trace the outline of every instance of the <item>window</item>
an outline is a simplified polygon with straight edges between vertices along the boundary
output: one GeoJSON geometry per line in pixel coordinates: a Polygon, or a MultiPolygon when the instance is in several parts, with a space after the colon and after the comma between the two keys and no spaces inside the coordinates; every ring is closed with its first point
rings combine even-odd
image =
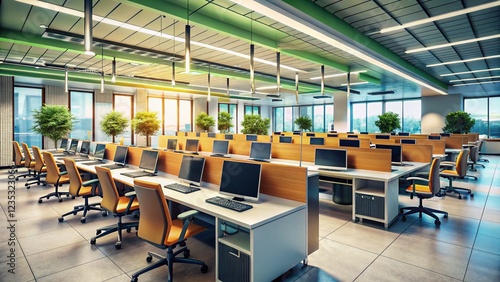
{"type": "Polygon", "coordinates": [[[157,114],[157,118],[160,122],[160,129],[155,135],[155,136],[159,135],[163,135],[163,115],[164,117],[163,110],[163,98],[155,98],[149,97],[148,100],[148,111],[151,112],[156,112],[157,114]]]}
{"type": "Polygon", "coordinates": [[[468,98],[464,99],[464,111],[470,113],[472,118],[475,119],[475,123],[470,132],[476,132],[482,135],[486,135],[492,138],[500,138],[500,97],[486,97],[484,98],[468,98]]]}
{"type": "Polygon", "coordinates": [[[179,129],[178,128],[178,105],[177,100],[173,99],[164,99],[164,124],[165,122],[164,130],[164,134],[167,135],[175,135],[176,130],[177,131],[183,131],[179,129]]]}
{"type": "Polygon", "coordinates": [[[366,108],[366,103],[354,103],[356,104],[352,104],[352,131],[355,131],[362,132],[366,131],[366,113],[367,115],[366,108]]]}
{"type": "Polygon", "coordinates": [[[179,110],[180,108],[179,115],[179,131],[184,132],[190,132],[192,129],[192,105],[191,101],[185,100],[179,100],[179,110]]]}
{"type": "Polygon", "coordinates": [[[325,132],[329,130],[333,124],[334,115],[333,114],[334,109],[333,104],[322,104],[318,105],[295,106],[281,107],[277,107],[273,108],[273,131],[287,131],[300,130],[294,122],[298,117],[307,115],[311,118],[313,127],[312,130],[316,132],[325,132]]]}
{"type": "MultiPolygon", "coordinates": [[[[403,105],[403,101],[391,101],[385,103],[385,111],[383,112],[392,112],[398,114],[401,120],[401,121],[400,125],[402,130],[403,126],[402,124],[403,116],[403,111],[402,107],[403,105]]],[[[398,131],[397,129],[396,131],[398,131]]]]}
{"type": "Polygon", "coordinates": [[[378,115],[382,115],[382,102],[369,102],[371,103],[367,103],[367,130],[365,131],[372,132],[380,132],[379,128],[375,125],[375,121],[378,120],[378,115]]]}
{"type": "Polygon", "coordinates": [[[403,131],[413,133],[411,134],[416,134],[421,132],[421,100],[406,100],[403,104],[403,112],[404,110],[403,119],[403,131]]]}
{"type": "Polygon", "coordinates": [[[42,89],[38,88],[16,87],[14,89],[14,140],[20,143],[22,142],[26,143],[29,147],[36,146],[42,148],[42,135],[34,133],[31,129],[34,124],[32,111],[36,109],[40,109],[42,105],[42,89]]]}
{"type": "Polygon", "coordinates": [[[284,131],[293,131],[293,111],[292,107],[285,107],[284,110],[284,131]]]}
{"type": "Polygon", "coordinates": [[[260,115],[260,106],[245,105],[245,115],[260,115]]]}
{"type": "Polygon", "coordinates": [[[276,131],[283,132],[283,119],[284,111],[283,107],[278,107],[280,108],[274,108],[273,112],[273,116],[274,126],[273,125],[274,131],[276,131]]]}
{"type": "Polygon", "coordinates": [[[157,117],[161,123],[161,128],[156,135],[173,135],[177,132],[190,132],[192,129],[192,101],[188,100],[181,100],[159,97],[148,97],[148,111],[157,112],[157,117]]]}
{"type": "Polygon", "coordinates": [[[93,134],[93,92],[88,92],[70,91],[70,110],[72,114],[76,116],[76,121],[70,134],[70,138],[74,138],[84,140],[92,140],[93,134]]]}
{"type": "Polygon", "coordinates": [[[232,119],[231,121],[233,125],[234,126],[230,127],[228,132],[236,133],[237,131],[238,126],[237,111],[237,105],[235,104],[233,104],[219,103],[219,112],[227,112],[231,115],[232,119]]]}
{"type": "Polygon", "coordinates": [[[312,131],[317,132],[324,132],[325,130],[325,120],[324,105],[315,105],[314,107],[313,126],[312,131]]]}
{"type": "MultiPolygon", "coordinates": [[[[123,114],[125,118],[131,121],[134,115],[133,112],[133,96],[129,95],[122,95],[116,94],[113,96],[114,100],[113,102],[114,110],[123,114]]],[[[122,136],[116,137],[117,138],[124,137],[124,145],[129,145],[133,144],[133,137],[131,125],[129,124],[122,136]]],[[[113,140],[113,142],[117,142],[119,140],[113,140]]]]}
{"type": "Polygon", "coordinates": [[[489,98],[489,113],[488,117],[489,123],[489,132],[488,136],[494,138],[500,138],[500,97],[493,97],[489,98]]]}

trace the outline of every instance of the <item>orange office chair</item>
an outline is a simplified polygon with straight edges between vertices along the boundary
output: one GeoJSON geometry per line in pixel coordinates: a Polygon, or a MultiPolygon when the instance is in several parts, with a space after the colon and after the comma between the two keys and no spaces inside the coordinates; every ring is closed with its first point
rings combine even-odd
{"type": "Polygon", "coordinates": [[[29,190],[30,186],[31,185],[35,185],[33,184],[39,185],[43,184],[45,186],[47,185],[46,181],[42,180],[41,178],[45,176],[46,176],[47,169],[45,164],[43,160],[42,154],[38,146],[32,146],[34,161],[35,159],[35,167],[34,165],[35,177],[33,178],[28,180],[25,184],[29,190]]]}
{"type": "Polygon", "coordinates": [[[478,147],[478,152],[479,156],[478,161],[489,162],[489,160],[488,159],[484,159],[482,156],[482,147],[484,143],[484,140],[479,140],[478,147]]]}
{"type": "Polygon", "coordinates": [[[27,167],[28,172],[24,174],[22,174],[16,177],[16,180],[18,180],[20,176],[21,177],[25,178],[28,176],[30,177],[34,175],[34,170],[35,162],[32,156],[26,143],[21,143],[23,155],[24,155],[24,165],[26,169],[27,167]]]}
{"type": "Polygon", "coordinates": [[[476,166],[480,166],[484,168],[486,167],[482,164],[478,163],[479,157],[479,151],[478,146],[472,146],[470,149],[470,153],[468,162],[467,163],[467,164],[470,168],[471,171],[476,171],[478,170],[474,167],[476,166]]]}
{"type": "MultiPolygon", "coordinates": [[[[83,182],[75,162],[73,159],[67,158],[63,158],[70,181],[69,182],[69,194],[75,197],[83,197],[84,201],[84,204],[75,206],[73,210],[66,213],[62,215],[58,219],[59,223],[63,221],[65,216],[72,214],[75,215],[79,212],[84,211],[81,220],[80,218],[81,223],[86,223],[86,217],[88,210],[104,211],[99,207],[95,207],[100,205],[100,202],[98,203],[89,204],[89,198],[96,196],[98,196],[98,185],[99,183],[98,179],[94,179],[84,182],[83,182]]],[[[103,216],[107,215],[107,213],[103,213],[103,216]]]]}
{"type": "Polygon", "coordinates": [[[406,216],[410,214],[419,213],[419,217],[422,217],[422,212],[434,218],[435,219],[435,223],[438,227],[441,223],[439,219],[434,213],[440,213],[444,214],[444,218],[448,218],[448,213],[444,211],[434,209],[426,207],[424,207],[422,203],[423,199],[427,199],[431,198],[440,191],[440,180],[439,175],[440,163],[440,159],[436,158],[432,160],[432,161],[428,179],[423,178],[419,177],[408,177],[406,180],[414,182],[405,190],[410,193],[411,193],[410,198],[412,198],[415,194],[419,199],[419,207],[405,207],[400,209],[400,214],[402,214],[402,220],[406,222],[406,216]],[[417,184],[418,181],[424,182],[427,184],[417,184]],[[403,211],[408,210],[407,213],[403,211]]]}
{"type": "MultiPolygon", "coordinates": [[[[16,141],[12,141],[14,152],[14,163],[17,168],[22,167],[24,167],[25,163],[23,154],[22,154],[20,146],[18,142],[16,141]]],[[[18,177],[16,177],[16,180],[18,180],[18,177]]]]}
{"type": "Polygon", "coordinates": [[[49,199],[51,197],[57,197],[61,203],[64,200],[60,197],[63,195],[69,196],[69,192],[59,192],[59,188],[62,184],[69,183],[69,177],[66,171],[62,172],[60,170],[56,163],[52,153],[43,151],[42,156],[43,154],[43,159],[45,163],[47,168],[46,181],[47,184],[53,184],[55,188],[55,191],[48,194],[39,198],[38,203],[42,203],[42,199],[45,198],[49,199]]]}
{"type": "Polygon", "coordinates": [[[139,203],[135,196],[130,197],[124,196],[119,196],[119,194],[110,170],[107,168],[96,166],[95,168],[99,181],[103,198],[100,205],[102,209],[112,213],[114,216],[118,217],[118,224],[107,226],[96,230],[96,236],[91,238],[90,243],[95,244],[97,239],[114,232],[118,232],[118,240],[115,244],[116,249],[121,249],[122,234],[122,230],[125,229],[130,233],[131,228],[138,228],[138,222],[132,222],[122,223],[122,217],[130,214],[134,211],[139,209],[139,203]]]}
{"type": "Polygon", "coordinates": [[[148,252],[147,262],[151,262],[153,257],[161,260],[140,270],[132,275],[131,281],[137,281],[139,275],[159,267],[166,265],[168,268],[168,281],[173,281],[173,263],[187,263],[201,265],[201,272],[204,273],[208,272],[208,266],[202,261],[189,258],[191,252],[184,246],[174,252],[175,247],[183,244],[188,238],[206,230],[206,228],[192,223],[193,218],[198,212],[194,210],[184,212],[179,215],[177,219],[172,219],[165,198],[161,185],[136,179],[134,185],[138,200],[141,207],[141,214],[139,224],[138,236],[147,242],[161,249],[167,249],[167,256],[165,257],[155,253],[148,252]],[[182,253],[184,258],[176,257],[182,253]]]}
{"type": "Polygon", "coordinates": [[[441,165],[443,167],[451,167],[455,169],[445,169],[440,172],[440,176],[449,180],[449,185],[440,192],[441,193],[454,193],[458,194],[458,199],[462,199],[462,194],[458,192],[461,190],[466,192],[471,195],[469,196],[474,198],[474,195],[470,189],[465,188],[453,187],[453,180],[457,178],[471,177],[477,179],[477,177],[473,176],[467,175],[467,168],[468,170],[467,161],[469,151],[468,149],[464,149],[460,151],[460,152],[455,162],[442,162],[441,165]]]}

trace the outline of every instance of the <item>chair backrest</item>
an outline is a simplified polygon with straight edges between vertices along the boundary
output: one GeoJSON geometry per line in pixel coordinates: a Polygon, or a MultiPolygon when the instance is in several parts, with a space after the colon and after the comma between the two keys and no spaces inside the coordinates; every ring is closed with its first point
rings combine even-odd
{"type": "Polygon", "coordinates": [[[431,163],[431,167],[429,173],[429,188],[431,192],[432,190],[434,195],[435,194],[439,192],[441,187],[440,186],[440,179],[439,175],[440,169],[440,162],[441,162],[439,158],[434,158],[431,163]]]}
{"type": "Polygon", "coordinates": [[[456,171],[459,176],[460,177],[464,177],[467,173],[468,166],[467,161],[467,159],[469,154],[469,150],[467,149],[463,149],[459,154],[456,160],[456,171]]]}
{"type": "Polygon", "coordinates": [[[79,190],[81,189],[83,181],[82,180],[79,172],[75,162],[73,159],[67,158],[63,158],[69,178],[69,193],[74,196],[78,196],[79,190]]]}
{"type": "Polygon", "coordinates": [[[111,212],[116,213],[116,209],[119,201],[119,194],[112,176],[110,169],[102,167],[96,166],[95,168],[99,181],[101,189],[102,195],[102,200],[100,206],[105,209],[111,212]]]}
{"type": "Polygon", "coordinates": [[[16,141],[12,141],[13,146],[15,155],[14,156],[14,162],[16,166],[20,166],[23,165],[24,156],[23,155],[21,151],[21,149],[19,143],[16,141]]]}
{"type": "Polygon", "coordinates": [[[33,161],[33,155],[32,157],[30,150],[29,152],[29,148],[27,144],[23,142],[24,143],[21,143],[22,148],[25,159],[25,167],[30,168],[31,166],[31,161],[33,161]]]}
{"type": "Polygon", "coordinates": [[[56,184],[58,181],[60,177],[60,172],[59,168],[56,163],[52,153],[43,151],[42,156],[43,154],[43,159],[46,165],[47,169],[46,182],[49,184],[56,184]]]}
{"type": "Polygon", "coordinates": [[[475,164],[476,164],[479,158],[479,153],[478,146],[474,146],[470,148],[470,153],[469,157],[471,161],[475,164]]]}
{"type": "Polygon", "coordinates": [[[482,152],[481,151],[483,144],[484,140],[479,140],[478,143],[478,152],[482,152]]]}
{"type": "Polygon", "coordinates": [[[34,168],[36,172],[41,172],[42,169],[45,165],[41,152],[41,150],[36,146],[32,146],[33,154],[34,159],[36,163],[34,168]]]}
{"type": "Polygon", "coordinates": [[[171,217],[164,195],[161,185],[159,184],[136,179],[134,182],[134,186],[139,203],[140,209],[140,214],[138,236],[143,239],[155,245],[163,245],[166,237],[169,234],[172,223],[171,217]]]}

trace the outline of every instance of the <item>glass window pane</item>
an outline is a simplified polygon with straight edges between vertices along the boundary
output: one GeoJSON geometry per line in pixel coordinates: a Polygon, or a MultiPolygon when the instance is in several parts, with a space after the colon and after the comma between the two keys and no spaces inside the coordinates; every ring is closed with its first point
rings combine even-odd
{"type": "Polygon", "coordinates": [[[165,109],[164,117],[164,121],[165,125],[164,127],[165,135],[175,135],[175,132],[178,131],[177,127],[178,117],[177,100],[169,99],[165,99],[164,102],[164,111],[165,109]]]}
{"type": "Polygon", "coordinates": [[[325,105],[325,120],[326,124],[325,131],[328,131],[333,129],[334,117],[334,105],[332,104],[329,104],[325,105]]]}
{"type": "Polygon", "coordinates": [[[179,100],[179,131],[184,132],[190,132],[192,128],[192,106],[191,101],[187,100],[179,100]]]}
{"type": "Polygon", "coordinates": [[[42,135],[34,133],[31,129],[33,126],[33,118],[32,111],[36,109],[40,109],[42,105],[42,89],[36,88],[14,87],[14,140],[20,143],[23,142],[27,144],[31,149],[31,146],[37,146],[42,148],[42,135]]]}
{"type": "Polygon", "coordinates": [[[292,127],[293,121],[293,112],[292,107],[285,107],[284,110],[284,131],[292,131],[293,125],[292,127]]]}
{"type": "MultiPolygon", "coordinates": [[[[489,98],[489,120],[490,132],[489,137],[494,138],[500,138],[500,97],[493,97],[489,98]]],[[[476,131],[471,131],[474,132],[478,132],[476,131]]],[[[477,125],[477,120],[476,123],[477,125]]]]}
{"type": "Polygon", "coordinates": [[[162,107],[163,103],[162,98],[157,98],[149,97],[148,100],[148,111],[157,113],[157,119],[160,120],[160,130],[154,135],[162,135],[163,133],[162,129],[163,127],[163,118],[162,107]]]}
{"type": "Polygon", "coordinates": [[[325,128],[324,119],[324,105],[315,105],[314,107],[313,126],[312,131],[317,132],[324,132],[325,128]]]}
{"type": "Polygon", "coordinates": [[[273,110],[274,116],[274,131],[282,132],[283,130],[283,126],[284,112],[282,107],[278,107],[280,108],[274,108],[274,112],[273,110]]]}
{"type": "Polygon", "coordinates": [[[352,131],[355,131],[362,132],[366,131],[366,103],[355,103],[353,104],[352,105],[352,124],[351,122],[352,131]]]}
{"type": "Polygon", "coordinates": [[[403,132],[409,132],[413,134],[417,134],[421,132],[421,100],[420,99],[416,100],[405,100],[403,103],[404,110],[403,125],[403,132]]]}
{"type": "MultiPolygon", "coordinates": [[[[487,117],[488,103],[487,98],[475,98],[471,99],[464,99],[464,111],[470,113],[472,118],[476,120],[474,125],[471,130],[471,132],[476,132],[480,134],[488,134],[488,115],[487,117]]],[[[490,111],[492,108],[490,105],[490,111]]]]}
{"type": "MultiPolygon", "coordinates": [[[[107,136],[100,128],[100,124],[105,115],[112,111],[112,107],[113,107],[112,103],[106,103],[96,102],[95,105],[95,113],[96,111],[95,117],[96,119],[95,124],[96,130],[95,135],[94,137],[96,141],[112,141],[112,136],[107,136]]],[[[118,142],[120,136],[115,136],[116,139],[115,142],[118,142]]]]}
{"type": "Polygon", "coordinates": [[[70,91],[70,99],[71,113],[76,116],[76,122],[71,133],[70,134],[70,138],[75,138],[83,140],[88,140],[92,139],[93,111],[93,93],[89,92],[70,91]]]}
{"type": "Polygon", "coordinates": [[[371,103],[367,103],[367,131],[370,132],[381,132],[375,124],[375,121],[378,120],[378,115],[382,115],[382,102],[373,102],[371,103]]]}
{"type": "MultiPolygon", "coordinates": [[[[403,119],[402,106],[403,102],[401,101],[393,101],[389,102],[386,102],[385,105],[385,112],[392,112],[398,114],[399,117],[401,122],[400,123],[401,129],[403,128],[402,125],[403,119]]],[[[400,130],[395,130],[398,131],[402,131],[400,130]]]]}
{"type": "MultiPolygon", "coordinates": [[[[133,116],[132,117],[133,96],[129,95],[114,95],[114,110],[118,112],[121,112],[124,116],[126,118],[130,121],[132,120],[133,116]]],[[[129,124],[122,135],[124,139],[124,144],[127,145],[131,145],[132,143],[132,132],[131,125],[129,122],[129,124]]],[[[118,136],[116,141],[114,142],[118,142],[121,137],[122,136],[118,136]]],[[[97,137],[96,140],[98,140],[97,137]]]]}

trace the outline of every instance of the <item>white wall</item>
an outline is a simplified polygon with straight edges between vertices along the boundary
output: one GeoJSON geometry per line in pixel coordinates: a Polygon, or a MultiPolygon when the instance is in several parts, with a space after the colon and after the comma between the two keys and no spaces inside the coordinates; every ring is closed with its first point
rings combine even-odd
{"type": "Polygon", "coordinates": [[[463,109],[463,102],[462,95],[454,95],[445,95],[439,96],[421,97],[421,109],[422,113],[421,124],[421,133],[424,134],[442,132],[442,128],[444,127],[445,123],[444,124],[445,117],[449,112],[461,110],[463,109]]]}

